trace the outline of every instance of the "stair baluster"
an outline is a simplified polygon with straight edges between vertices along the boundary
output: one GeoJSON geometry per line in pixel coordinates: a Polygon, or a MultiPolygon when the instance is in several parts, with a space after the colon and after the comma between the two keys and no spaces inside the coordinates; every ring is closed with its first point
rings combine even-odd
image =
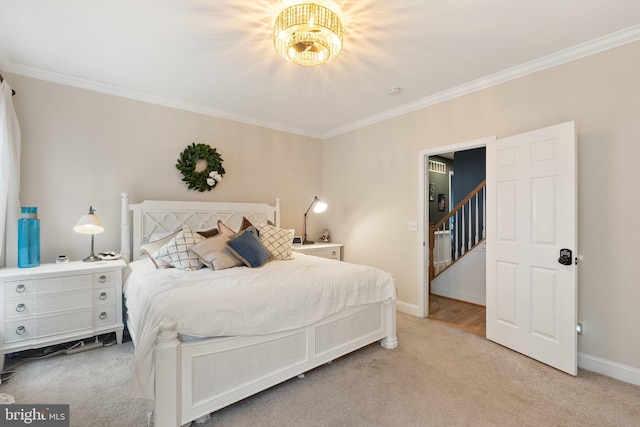
{"type": "Polygon", "coordinates": [[[450,267],[486,238],[485,220],[486,216],[486,181],[482,181],[477,187],[436,224],[429,227],[429,277],[430,281],[450,267]],[[449,245],[442,244],[447,235],[446,224],[449,224],[449,245]],[[436,241],[439,245],[436,249],[436,241]]]}

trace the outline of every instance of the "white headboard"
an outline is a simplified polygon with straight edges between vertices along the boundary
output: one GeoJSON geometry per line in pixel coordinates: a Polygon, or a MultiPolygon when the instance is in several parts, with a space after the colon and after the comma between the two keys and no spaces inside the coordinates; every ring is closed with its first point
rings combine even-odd
{"type": "Polygon", "coordinates": [[[257,225],[271,221],[278,227],[280,226],[280,198],[275,199],[275,207],[265,203],[206,202],[180,201],[144,201],[138,204],[129,204],[129,198],[127,193],[121,193],[121,253],[124,259],[128,261],[138,259],[141,254],[140,247],[153,233],[161,233],[172,232],[184,225],[188,225],[194,230],[206,229],[216,227],[219,220],[234,230],[239,229],[243,217],[247,218],[251,223],[257,225]],[[131,222],[129,210],[133,212],[131,222]]]}

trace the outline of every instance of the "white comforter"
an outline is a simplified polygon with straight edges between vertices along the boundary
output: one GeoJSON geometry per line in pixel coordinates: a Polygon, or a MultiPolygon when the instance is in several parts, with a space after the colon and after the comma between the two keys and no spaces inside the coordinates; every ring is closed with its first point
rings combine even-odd
{"type": "Polygon", "coordinates": [[[348,307],[359,306],[395,298],[395,284],[391,275],[375,268],[294,253],[294,259],[287,261],[273,261],[257,269],[238,267],[214,272],[207,268],[192,272],[175,269],[155,269],[149,261],[137,261],[132,264],[133,270],[127,279],[124,290],[130,323],[137,336],[131,392],[131,396],[153,399],[153,350],[160,323],[167,318],[177,320],[179,334],[200,337],[239,336],[260,335],[279,332],[309,325],[348,307]]]}

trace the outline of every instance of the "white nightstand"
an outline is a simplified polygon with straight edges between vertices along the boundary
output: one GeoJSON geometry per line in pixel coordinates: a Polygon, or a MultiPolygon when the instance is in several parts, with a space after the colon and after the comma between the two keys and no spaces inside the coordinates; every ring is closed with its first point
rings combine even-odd
{"type": "Polygon", "coordinates": [[[87,262],[80,261],[61,264],[45,264],[31,268],[8,268],[0,269],[1,300],[0,311],[0,371],[4,365],[4,354],[25,350],[49,346],[115,331],[117,343],[121,345],[124,326],[122,320],[122,270],[127,264],[121,260],[109,261],[87,262]]]}
{"type": "Polygon", "coordinates": [[[343,244],[337,243],[313,243],[315,244],[299,245],[293,245],[292,250],[296,252],[303,253],[309,255],[317,256],[325,258],[333,259],[341,261],[342,259],[342,252],[343,244]]]}

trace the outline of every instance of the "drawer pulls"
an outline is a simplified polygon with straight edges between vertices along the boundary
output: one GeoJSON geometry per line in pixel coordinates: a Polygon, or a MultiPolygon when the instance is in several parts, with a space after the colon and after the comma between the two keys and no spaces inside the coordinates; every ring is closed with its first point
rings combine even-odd
{"type": "Polygon", "coordinates": [[[20,313],[25,311],[26,307],[24,303],[21,303],[17,305],[15,310],[20,313]]]}
{"type": "Polygon", "coordinates": [[[106,292],[101,292],[99,296],[99,299],[102,300],[106,300],[108,297],[106,292]]]}
{"type": "Polygon", "coordinates": [[[18,293],[25,293],[23,292],[27,289],[26,288],[24,284],[21,284],[17,285],[15,290],[17,294],[18,293]]]}
{"type": "Polygon", "coordinates": [[[16,330],[16,334],[19,335],[24,335],[26,332],[26,328],[23,326],[19,326],[16,330]]]}
{"type": "Polygon", "coordinates": [[[105,283],[107,280],[107,276],[105,275],[100,275],[98,281],[99,279],[99,283],[105,283]]]}
{"type": "Polygon", "coordinates": [[[108,316],[106,312],[101,312],[99,316],[100,319],[103,320],[107,318],[108,316]]]}

